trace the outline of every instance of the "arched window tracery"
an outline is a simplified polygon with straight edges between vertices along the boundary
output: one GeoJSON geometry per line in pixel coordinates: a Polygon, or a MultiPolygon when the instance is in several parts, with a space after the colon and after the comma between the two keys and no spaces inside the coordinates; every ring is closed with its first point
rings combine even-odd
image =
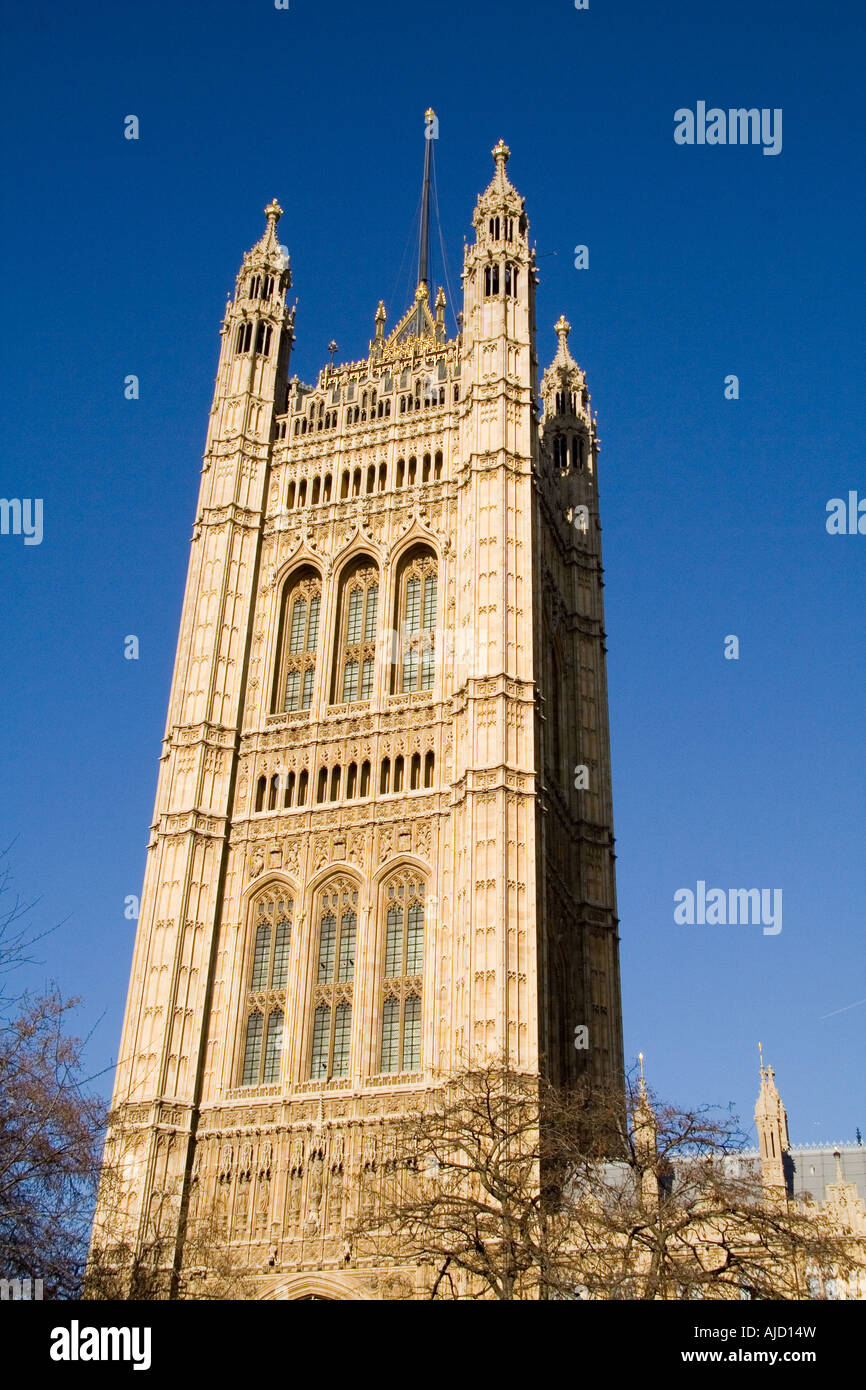
{"type": "Polygon", "coordinates": [[[381,1073],[418,1071],[421,1063],[421,1015],[425,906],[425,881],[415,870],[405,870],[391,877],[384,886],[385,926],[380,1064],[381,1073]]]}
{"type": "Polygon", "coordinates": [[[414,551],[403,563],[398,573],[398,601],[397,628],[400,638],[400,658],[394,684],[397,691],[405,693],[433,689],[435,673],[435,642],[438,578],[436,557],[427,549],[414,551]]]}
{"type": "Polygon", "coordinates": [[[370,698],[373,692],[379,585],[378,571],[371,561],[364,559],[356,565],[342,583],[334,693],[334,703],[352,703],[370,698]]]}
{"type": "Polygon", "coordinates": [[[346,1076],[349,1072],[353,989],[358,917],[358,890],[353,880],[338,878],[328,883],[320,892],[317,900],[318,942],[315,964],[310,1076],[311,1080],[324,1080],[346,1076]]]}
{"type": "Polygon", "coordinates": [[[293,905],[292,896],[281,886],[271,886],[254,899],[251,913],[252,949],[245,1003],[244,1040],[240,1083],[243,1087],[278,1083],[282,1053],[293,905]]]}
{"type": "Polygon", "coordinates": [[[321,579],[314,570],[305,570],[294,576],[285,592],[283,603],[281,642],[280,673],[277,681],[275,706],[277,710],[289,712],[309,709],[313,701],[321,610],[321,579]]]}

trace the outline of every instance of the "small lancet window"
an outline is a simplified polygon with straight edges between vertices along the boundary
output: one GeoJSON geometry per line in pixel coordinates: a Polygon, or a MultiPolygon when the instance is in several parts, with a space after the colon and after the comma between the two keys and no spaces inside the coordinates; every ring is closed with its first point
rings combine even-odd
{"type": "Polygon", "coordinates": [[[241,1086],[272,1084],[278,1082],[282,1051],[293,905],[293,900],[280,888],[270,890],[254,901],[252,921],[252,953],[245,1009],[244,1046],[241,1070],[241,1086]]]}
{"type": "Polygon", "coordinates": [[[253,324],[251,320],[239,325],[236,343],[236,349],[237,353],[241,354],[249,352],[252,339],[253,324]]]}
{"type": "Polygon", "coordinates": [[[281,709],[288,712],[306,710],[311,707],[314,689],[321,603],[321,580],[314,571],[306,570],[297,575],[286,591],[283,609],[281,675],[278,689],[282,695],[281,709]]]}
{"type": "Polygon", "coordinates": [[[348,880],[338,880],[323,890],[319,900],[319,936],[316,968],[310,1073],[311,1080],[321,1080],[348,1075],[357,923],[357,890],[348,880]]]}
{"type": "Polygon", "coordinates": [[[380,1069],[383,1073],[418,1070],[421,1060],[421,1004],[425,910],[423,881],[410,874],[404,874],[386,884],[386,909],[384,955],[382,1024],[380,1069]]]}
{"type": "Polygon", "coordinates": [[[417,551],[407,559],[399,575],[398,588],[399,599],[398,628],[402,644],[399,690],[405,693],[415,691],[432,689],[435,675],[435,636],[437,605],[437,567],[435,557],[428,551],[417,551]]]}
{"type": "Polygon", "coordinates": [[[336,699],[338,703],[350,703],[371,698],[373,690],[378,598],[378,572],[373,566],[363,565],[352,573],[346,581],[343,589],[336,699]]]}

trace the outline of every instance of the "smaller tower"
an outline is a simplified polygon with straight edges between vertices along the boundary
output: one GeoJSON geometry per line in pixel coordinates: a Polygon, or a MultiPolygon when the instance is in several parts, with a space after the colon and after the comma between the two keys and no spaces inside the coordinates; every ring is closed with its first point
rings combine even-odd
{"type": "Polygon", "coordinates": [[[658,1126],[656,1117],[648,1097],[645,1079],[643,1054],[639,1053],[640,1074],[639,1085],[639,1098],[634,1111],[632,1130],[635,1155],[641,1175],[641,1190],[644,1203],[650,1209],[657,1208],[659,1201],[658,1159],[658,1126]]]}
{"type": "Polygon", "coordinates": [[[846,1182],[841,1151],[835,1147],[833,1153],[836,1165],[836,1182],[826,1184],[823,1211],[830,1216],[842,1230],[851,1231],[860,1234],[866,1233],[866,1204],[860,1196],[856,1184],[846,1182]]]}
{"type": "Polygon", "coordinates": [[[788,1186],[785,1161],[789,1148],[789,1141],[786,1110],[775,1084],[773,1067],[764,1065],[761,1044],[759,1046],[761,1087],[755,1109],[755,1121],[758,1135],[763,1183],[766,1188],[784,1188],[788,1186]]]}

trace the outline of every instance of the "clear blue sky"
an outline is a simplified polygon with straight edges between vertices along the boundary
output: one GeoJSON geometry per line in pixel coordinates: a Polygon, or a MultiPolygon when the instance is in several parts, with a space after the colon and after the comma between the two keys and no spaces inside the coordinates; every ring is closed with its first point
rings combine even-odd
{"type": "Polygon", "coordinates": [[[243,252],[261,235],[264,203],[279,197],[299,302],[294,370],[312,380],[334,336],[345,358],[364,353],[380,296],[393,317],[404,308],[398,277],[418,200],[425,106],[439,112],[438,181],[447,256],[455,279],[476,196],[491,176],[490,147],[503,136],[538,244],[541,365],[554,353],[553,321],[564,311],[598,411],[626,1052],[645,1051],[652,1083],[672,1100],[731,1102],[750,1123],[760,1038],[788,1105],[794,1141],[843,1139],[866,1127],[863,1072],[866,761],[864,614],[866,536],[827,536],[826,500],[866,486],[864,398],[863,8],[852,0],[733,0],[595,1],[582,13],[568,0],[350,4],[295,0],[284,13],[267,0],[112,6],[85,1],[74,6],[15,6],[8,16],[2,97],[5,161],[2,497],[44,498],[44,543],[0,536],[2,689],[1,844],[12,840],[16,882],[41,927],[66,918],[29,974],[82,996],[94,1071],[116,1056],[134,932],[122,905],[140,886],[224,302],[243,252]],[[674,925],[673,894],[701,878],[713,886],[783,888],[783,931],[674,925]],[[677,146],[673,139],[675,109],[707,105],[783,108],[783,149],[677,146]],[[140,636],[141,660],[123,660],[125,634],[140,636]],[[140,376],[141,400],[124,401],[125,374],[140,376]],[[141,140],[123,140],[125,115],[140,116],[141,140]],[[590,269],[573,268],[575,244],[590,246],[590,269]],[[723,659],[723,639],[738,634],[740,661],[723,659]],[[739,375],[740,400],[723,399],[726,374],[739,375]]]}

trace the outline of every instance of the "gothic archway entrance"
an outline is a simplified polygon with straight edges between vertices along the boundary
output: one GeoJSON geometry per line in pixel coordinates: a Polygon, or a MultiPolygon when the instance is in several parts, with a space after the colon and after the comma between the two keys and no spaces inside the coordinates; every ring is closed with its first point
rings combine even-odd
{"type": "Polygon", "coordinates": [[[359,1288],[356,1282],[344,1276],[318,1273],[293,1274],[281,1279],[260,1296],[263,1301],[368,1301],[369,1295],[359,1288]]]}

